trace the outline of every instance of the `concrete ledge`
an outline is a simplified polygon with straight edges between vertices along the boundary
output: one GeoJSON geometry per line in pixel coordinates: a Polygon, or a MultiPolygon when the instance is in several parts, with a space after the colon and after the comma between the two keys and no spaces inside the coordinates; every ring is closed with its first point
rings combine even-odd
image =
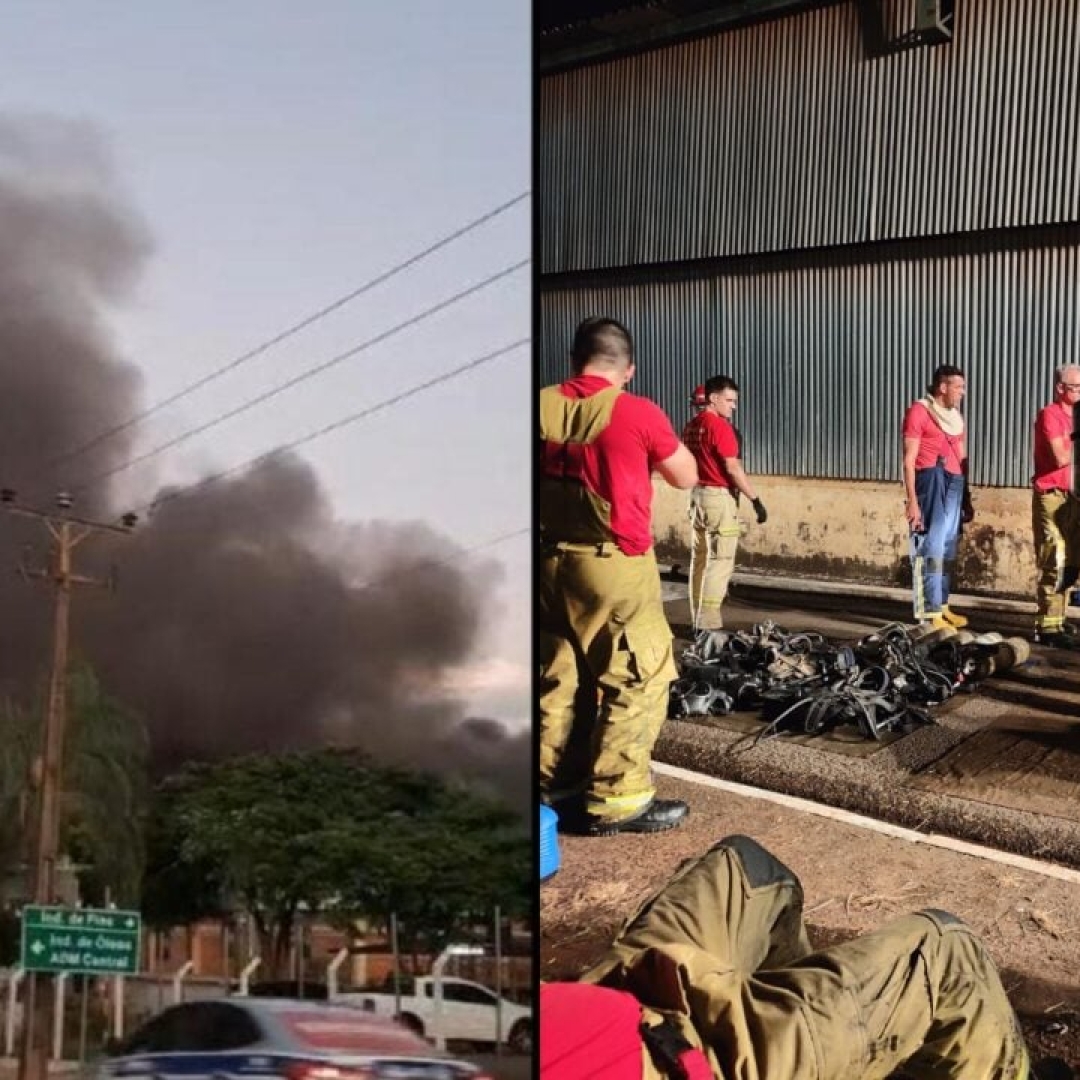
{"type": "MultiPolygon", "coordinates": [[[[758,574],[736,571],[731,579],[736,586],[768,591],[850,596],[911,606],[911,593],[910,589],[853,582],[787,576],[758,574]]],[[[1037,610],[1035,601],[1018,600],[995,596],[959,592],[952,594],[956,607],[992,612],[996,611],[1012,615],[1033,616],[1037,610]]],[[[672,580],[687,581],[687,570],[679,563],[660,563],[661,576],[672,580]]],[[[1080,617],[1080,608],[1071,605],[1067,610],[1072,617],[1080,617]]]]}
{"type": "Polygon", "coordinates": [[[661,762],[655,762],[653,767],[656,772],[685,781],[711,787],[744,797],[757,799],[911,842],[944,848],[950,851],[1008,865],[1080,886],[1080,870],[954,838],[943,834],[922,832],[893,824],[813,800],[733,782],[661,762]]]}

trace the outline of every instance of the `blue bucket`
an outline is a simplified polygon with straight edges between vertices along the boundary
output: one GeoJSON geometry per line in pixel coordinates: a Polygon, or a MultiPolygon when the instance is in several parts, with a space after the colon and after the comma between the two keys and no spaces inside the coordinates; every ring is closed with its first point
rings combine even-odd
{"type": "Polygon", "coordinates": [[[541,882],[556,874],[560,866],[560,856],[557,831],[558,815],[551,807],[541,804],[540,808],[539,873],[541,882]]]}

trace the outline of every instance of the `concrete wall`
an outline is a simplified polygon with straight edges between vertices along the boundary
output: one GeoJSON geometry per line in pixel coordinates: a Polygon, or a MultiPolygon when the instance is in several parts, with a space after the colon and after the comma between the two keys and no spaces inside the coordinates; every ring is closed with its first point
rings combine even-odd
{"type": "MultiPolygon", "coordinates": [[[[737,559],[738,570],[906,587],[911,581],[902,486],[887,483],[753,476],[753,482],[769,513],[767,524],[758,527],[751,507],[743,500],[740,513],[745,525],[737,559]]],[[[1030,491],[1016,488],[973,488],[975,520],[965,528],[958,557],[959,568],[953,591],[1028,600],[1034,598],[1035,569],[1030,520],[1030,491]]],[[[674,490],[657,479],[654,503],[654,528],[659,559],[688,566],[689,523],[687,519],[688,493],[674,490]]]]}

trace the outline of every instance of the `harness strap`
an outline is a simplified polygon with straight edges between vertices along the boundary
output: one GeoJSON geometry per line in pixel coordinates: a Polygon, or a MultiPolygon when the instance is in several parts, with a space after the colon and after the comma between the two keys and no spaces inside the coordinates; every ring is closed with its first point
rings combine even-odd
{"type": "Polygon", "coordinates": [[[688,1041],[670,1020],[666,1019],[657,1024],[642,1023],[640,1030],[642,1038],[656,1065],[672,1080],[715,1080],[714,1074],[704,1053],[688,1041]]]}
{"type": "Polygon", "coordinates": [[[541,551],[543,555],[550,555],[557,552],[566,553],[592,555],[602,558],[612,557],[618,550],[617,545],[611,541],[579,542],[546,540],[541,536],[541,551]]]}

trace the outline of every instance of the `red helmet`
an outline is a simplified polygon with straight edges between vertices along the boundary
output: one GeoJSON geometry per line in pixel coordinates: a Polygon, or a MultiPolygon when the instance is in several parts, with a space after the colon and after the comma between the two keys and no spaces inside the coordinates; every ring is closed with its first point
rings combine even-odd
{"type": "Polygon", "coordinates": [[[694,388],[693,394],[690,399],[690,404],[696,408],[704,408],[708,403],[708,399],[706,394],[704,385],[699,385],[694,388]]]}

